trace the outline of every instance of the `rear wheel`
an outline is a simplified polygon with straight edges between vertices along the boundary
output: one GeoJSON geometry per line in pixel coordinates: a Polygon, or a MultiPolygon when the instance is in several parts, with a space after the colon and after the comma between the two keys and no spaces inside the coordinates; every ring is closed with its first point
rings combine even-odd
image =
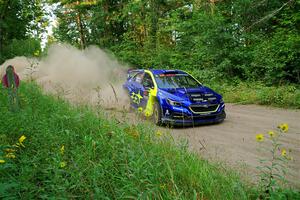
{"type": "Polygon", "coordinates": [[[153,120],[156,125],[162,125],[162,118],[161,120],[162,116],[162,112],[160,104],[156,101],[154,105],[153,112],[153,120]]]}

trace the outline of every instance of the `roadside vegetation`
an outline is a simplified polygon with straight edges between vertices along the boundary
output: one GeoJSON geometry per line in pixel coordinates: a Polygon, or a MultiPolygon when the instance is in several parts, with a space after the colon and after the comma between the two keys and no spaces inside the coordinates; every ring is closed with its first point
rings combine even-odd
{"type": "MultiPolygon", "coordinates": [[[[259,193],[260,191],[259,199],[288,199],[288,196],[286,194],[282,193],[280,188],[287,183],[286,176],[288,172],[288,163],[293,160],[292,151],[281,144],[281,138],[288,134],[289,127],[287,123],[282,124],[278,125],[277,130],[271,130],[266,133],[260,133],[256,135],[256,140],[259,144],[258,151],[262,152],[266,152],[269,154],[267,158],[261,159],[263,158],[259,158],[260,166],[257,167],[260,172],[259,187],[259,193]],[[266,145],[267,142],[271,142],[271,146],[266,145]]],[[[292,198],[300,198],[296,196],[297,193],[293,193],[296,195],[292,198]]]]}
{"type": "MultiPolygon", "coordinates": [[[[57,97],[43,95],[39,87],[34,83],[23,83],[19,91],[21,106],[21,111],[14,113],[8,110],[6,90],[2,89],[0,95],[0,124],[0,199],[18,198],[27,199],[44,198],[85,198],[108,199],[201,199],[255,199],[263,193],[258,185],[248,185],[240,180],[239,175],[225,166],[221,163],[213,164],[188,151],[186,143],[175,144],[168,134],[157,130],[153,127],[145,124],[134,125],[120,122],[114,119],[105,119],[103,113],[88,107],[75,107],[57,97]]],[[[271,194],[278,199],[295,199],[300,197],[297,191],[276,187],[271,194]]]]}
{"type": "Polygon", "coordinates": [[[267,86],[261,82],[244,82],[238,81],[237,83],[231,82],[232,83],[222,82],[218,82],[204,81],[203,84],[210,87],[222,95],[226,103],[251,104],[268,105],[276,107],[285,108],[289,108],[300,109],[300,90],[298,85],[293,84],[278,86],[267,86]]]}
{"type": "MultiPolygon", "coordinates": [[[[90,45],[95,45],[113,54],[120,60],[136,68],[175,68],[189,71],[202,82],[223,95],[226,102],[251,103],[289,108],[300,108],[300,39],[299,14],[300,4],[299,0],[243,1],[175,1],[105,1],[14,0],[0,2],[0,65],[6,60],[18,56],[46,56],[49,45],[56,42],[65,42],[82,49],[90,45]],[[40,43],[46,32],[51,12],[44,6],[59,3],[52,8],[57,16],[57,25],[52,36],[48,37],[46,49],[43,53],[40,43]]],[[[158,132],[154,127],[144,124],[134,125],[107,118],[98,111],[86,106],[76,107],[59,98],[43,95],[39,87],[34,83],[23,83],[19,89],[21,108],[19,112],[13,113],[8,110],[6,90],[0,88],[0,199],[65,199],[83,198],[88,199],[258,199],[300,199],[299,191],[284,188],[274,183],[273,174],[266,172],[262,173],[269,178],[269,182],[255,185],[243,183],[237,173],[220,164],[213,164],[188,151],[186,143],[175,144],[167,133],[158,132]]],[[[271,138],[275,148],[278,142],[271,138]]],[[[281,158],[275,161],[281,163],[281,158]]]]}
{"type": "MultiPolygon", "coordinates": [[[[43,95],[37,85],[33,83],[27,83],[21,85],[20,92],[21,110],[15,114],[8,110],[6,90],[1,90],[0,96],[1,107],[0,124],[0,199],[20,198],[24,199],[45,198],[85,198],[108,199],[144,198],[159,199],[256,199],[259,194],[258,190],[241,182],[238,175],[234,172],[221,165],[212,164],[192,153],[188,152],[186,143],[175,145],[167,133],[163,133],[148,125],[142,124],[134,126],[126,123],[120,123],[113,119],[106,119],[102,116],[97,116],[91,108],[85,107],[74,107],[62,100],[54,97],[43,95]]],[[[280,194],[283,199],[287,197],[297,197],[297,192],[281,190],[280,194]]]]}
{"type": "Polygon", "coordinates": [[[270,105],[272,106],[284,108],[293,108],[300,109],[300,90],[294,85],[272,86],[266,86],[262,83],[258,82],[241,82],[237,84],[220,84],[214,83],[211,87],[222,94],[224,98],[225,102],[231,103],[250,104],[270,105]]]}
{"type": "Polygon", "coordinates": [[[209,163],[188,152],[185,145],[175,146],[166,133],[158,132],[152,126],[140,125],[134,126],[130,124],[120,123],[113,119],[106,119],[102,116],[96,116],[94,111],[88,107],[81,108],[73,107],[66,102],[53,97],[42,95],[40,89],[33,83],[21,85],[20,91],[21,109],[18,113],[8,112],[7,97],[2,89],[0,95],[1,108],[0,123],[0,199],[20,198],[24,199],[49,198],[84,198],[107,199],[133,199],[137,198],[164,199],[246,199],[250,194],[246,192],[246,188],[235,173],[220,166],[209,163]]]}

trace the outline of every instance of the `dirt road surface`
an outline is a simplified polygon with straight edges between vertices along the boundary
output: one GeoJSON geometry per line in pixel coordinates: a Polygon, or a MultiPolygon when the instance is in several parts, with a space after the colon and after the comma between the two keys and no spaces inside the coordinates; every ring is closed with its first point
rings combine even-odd
{"type": "MultiPolygon", "coordinates": [[[[270,136],[266,133],[270,130],[276,130],[278,125],[282,123],[288,123],[289,127],[289,131],[281,137],[282,146],[288,150],[290,149],[293,160],[289,162],[289,172],[287,177],[293,187],[300,188],[300,110],[290,110],[254,105],[242,105],[226,104],[227,119],[222,123],[214,125],[206,125],[194,127],[170,129],[162,128],[169,131],[177,141],[183,138],[188,140],[190,150],[194,151],[204,158],[215,161],[222,161],[240,172],[248,180],[253,182],[257,180],[258,170],[255,168],[260,165],[259,158],[271,158],[271,155],[265,150],[259,150],[260,146],[271,147],[270,142],[266,139],[270,136]],[[254,137],[259,133],[265,133],[265,141],[258,143],[254,137]]],[[[280,150],[276,153],[280,154],[280,150]]]]}

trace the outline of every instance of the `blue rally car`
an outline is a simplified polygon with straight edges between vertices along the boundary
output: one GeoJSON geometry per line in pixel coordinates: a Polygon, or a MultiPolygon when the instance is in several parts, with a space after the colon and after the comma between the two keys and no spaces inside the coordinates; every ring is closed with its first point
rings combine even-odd
{"type": "Polygon", "coordinates": [[[127,80],[122,87],[128,91],[131,101],[131,106],[137,109],[146,116],[152,118],[157,125],[166,123],[176,125],[188,125],[214,123],[222,122],[226,118],[225,105],[221,95],[209,88],[204,86],[189,74],[180,70],[129,70],[127,80]]]}

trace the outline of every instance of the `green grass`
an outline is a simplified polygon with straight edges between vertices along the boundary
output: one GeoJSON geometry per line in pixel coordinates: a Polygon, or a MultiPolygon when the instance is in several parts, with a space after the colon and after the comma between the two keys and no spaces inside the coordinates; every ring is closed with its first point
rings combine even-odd
{"type": "Polygon", "coordinates": [[[206,199],[232,199],[236,197],[244,200],[246,196],[243,185],[235,174],[219,166],[215,166],[187,152],[185,148],[176,147],[167,136],[163,139],[157,137],[153,128],[142,125],[119,124],[113,119],[105,119],[101,117],[97,117],[91,109],[71,107],[68,103],[50,96],[44,96],[35,84],[22,84],[20,91],[22,110],[18,113],[8,112],[5,91],[1,90],[0,99],[1,103],[0,128],[1,145],[2,149],[7,145],[16,143],[19,137],[24,134],[27,138],[24,142],[25,148],[18,149],[15,159],[6,159],[2,150],[0,156],[7,161],[0,165],[0,198],[20,198],[25,199],[46,198],[85,198],[108,199],[133,199],[137,198],[146,199],[191,199],[195,198],[206,199]],[[62,145],[66,146],[63,156],[60,151],[62,145]],[[61,162],[67,162],[65,169],[60,167],[61,162]]]}
{"type": "Polygon", "coordinates": [[[276,86],[266,86],[262,84],[258,83],[253,83],[241,82],[235,85],[225,84],[220,85],[214,84],[212,87],[216,90],[223,95],[225,102],[232,103],[250,104],[269,105],[276,107],[287,108],[291,108],[300,109],[300,89],[298,89],[294,86],[291,85],[275,87],[276,86]]]}
{"type": "MultiPolygon", "coordinates": [[[[100,199],[256,199],[258,190],[254,187],[250,188],[240,181],[239,176],[229,169],[221,165],[212,164],[187,151],[186,145],[175,145],[166,133],[161,137],[157,136],[155,128],[144,124],[135,125],[120,123],[113,119],[107,119],[96,115],[92,109],[87,107],[73,107],[66,102],[51,96],[43,95],[38,87],[33,83],[22,83],[19,91],[21,100],[21,111],[17,113],[12,113],[8,111],[6,91],[0,89],[0,159],[5,159],[6,163],[0,165],[0,199],[100,199]],[[9,159],[5,157],[4,149],[11,145],[16,143],[21,135],[26,135],[26,139],[23,143],[26,148],[17,148],[16,159],[9,159]],[[60,151],[63,144],[65,148],[63,155],[60,151]],[[61,162],[65,162],[66,166],[61,168],[61,162]]],[[[294,197],[300,197],[290,191],[287,195],[294,197]]],[[[285,195],[279,199],[285,199],[285,195]]]]}

